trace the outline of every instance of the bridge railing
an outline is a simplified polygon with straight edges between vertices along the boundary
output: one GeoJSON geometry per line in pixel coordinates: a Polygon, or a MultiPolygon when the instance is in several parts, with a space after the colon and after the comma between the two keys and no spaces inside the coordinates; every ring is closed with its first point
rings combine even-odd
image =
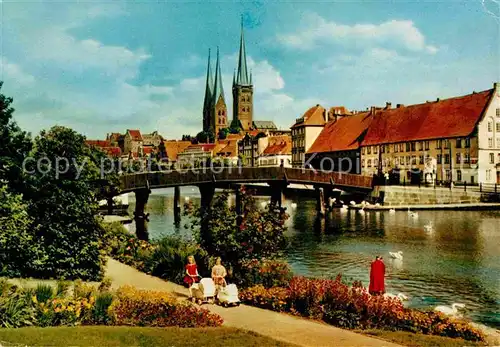
{"type": "Polygon", "coordinates": [[[150,188],[192,185],[214,182],[246,182],[250,183],[286,180],[293,182],[309,184],[323,184],[328,185],[333,184],[339,186],[363,188],[372,188],[372,177],[334,172],[326,172],[297,168],[265,167],[237,167],[235,168],[205,168],[179,171],[175,170],[132,174],[121,176],[121,187],[123,191],[129,191],[149,186],[150,188]]]}

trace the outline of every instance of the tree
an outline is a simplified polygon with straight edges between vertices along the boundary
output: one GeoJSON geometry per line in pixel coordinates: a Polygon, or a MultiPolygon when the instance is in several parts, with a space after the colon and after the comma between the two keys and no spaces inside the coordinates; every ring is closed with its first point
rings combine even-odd
{"type": "Polygon", "coordinates": [[[218,138],[221,140],[223,140],[227,138],[227,136],[230,132],[229,128],[223,128],[222,130],[221,128],[218,134],[218,138]]]}
{"type": "MultiPolygon", "coordinates": [[[[31,149],[32,145],[30,135],[19,128],[17,124],[12,118],[14,110],[11,106],[13,99],[0,93],[0,182],[6,183],[11,191],[22,193],[24,189],[23,178],[23,162],[31,149]]],[[[0,80],[0,91],[3,84],[0,80]]]]}
{"type": "Polygon", "coordinates": [[[87,280],[96,280],[101,277],[105,261],[104,255],[100,250],[102,230],[96,217],[98,207],[95,183],[100,180],[100,169],[96,162],[96,154],[85,143],[85,137],[68,128],[56,126],[47,131],[43,131],[36,139],[31,156],[34,160],[27,168],[32,172],[28,177],[28,187],[25,198],[30,202],[30,212],[34,220],[34,231],[47,257],[37,277],[76,278],[87,280]]]}
{"type": "Polygon", "coordinates": [[[215,137],[213,133],[214,132],[208,131],[201,131],[203,132],[199,132],[196,136],[198,143],[212,143],[215,141],[215,137]]]}
{"type": "Polygon", "coordinates": [[[234,206],[229,207],[227,193],[219,194],[215,196],[211,205],[206,211],[201,211],[188,203],[185,213],[191,217],[192,228],[201,247],[211,256],[220,256],[233,273],[236,278],[240,277],[244,262],[262,258],[273,259],[282,255],[288,244],[287,240],[284,234],[286,230],[285,223],[288,216],[283,210],[278,210],[272,207],[262,210],[258,208],[252,195],[242,189],[241,194],[243,210],[239,216],[234,206]]]}

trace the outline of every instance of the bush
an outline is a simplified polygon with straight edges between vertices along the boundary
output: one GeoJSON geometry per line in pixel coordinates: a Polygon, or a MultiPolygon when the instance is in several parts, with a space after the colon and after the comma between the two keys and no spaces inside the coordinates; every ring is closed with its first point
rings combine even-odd
{"type": "Polygon", "coordinates": [[[74,283],[74,289],[73,293],[74,299],[85,299],[90,300],[91,296],[95,296],[96,289],[94,286],[87,284],[84,283],[80,280],[76,280],[74,283]]]}
{"type": "Polygon", "coordinates": [[[266,288],[275,287],[283,287],[288,286],[289,282],[293,275],[290,266],[286,262],[278,260],[266,259],[259,260],[257,259],[253,259],[248,261],[244,261],[241,265],[241,267],[238,272],[233,273],[233,278],[237,284],[243,288],[261,284],[266,288]]]}
{"type": "Polygon", "coordinates": [[[44,303],[48,301],[53,298],[54,294],[54,290],[53,290],[52,286],[45,284],[40,284],[42,283],[38,284],[35,290],[35,294],[37,302],[44,303]]]}
{"type": "Polygon", "coordinates": [[[463,320],[452,319],[439,313],[422,311],[404,308],[400,300],[379,296],[372,296],[368,294],[365,288],[361,288],[357,285],[351,287],[342,283],[342,279],[339,275],[336,280],[316,279],[294,276],[287,287],[274,287],[267,289],[263,286],[259,285],[240,291],[240,299],[244,302],[252,305],[277,311],[286,312],[322,320],[330,324],[345,328],[365,328],[392,329],[466,339],[472,341],[484,341],[485,337],[483,333],[463,320]]]}
{"type": "Polygon", "coordinates": [[[112,293],[107,292],[103,292],[98,294],[95,301],[95,305],[92,312],[92,324],[110,324],[112,320],[108,313],[108,310],[112,303],[113,297],[112,293]]]}
{"type": "Polygon", "coordinates": [[[67,295],[69,287],[70,287],[71,283],[68,281],[63,281],[59,280],[58,282],[57,280],[56,292],[56,296],[61,297],[61,296],[63,297],[67,295]]]}
{"type": "Polygon", "coordinates": [[[178,302],[177,298],[166,292],[158,292],[139,290],[129,287],[122,287],[117,292],[117,298],[110,307],[109,311],[116,325],[148,326],[161,327],[173,326],[186,327],[214,327],[221,326],[223,322],[221,317],[206,310],[193,305],[188,302],[178,302]]]}

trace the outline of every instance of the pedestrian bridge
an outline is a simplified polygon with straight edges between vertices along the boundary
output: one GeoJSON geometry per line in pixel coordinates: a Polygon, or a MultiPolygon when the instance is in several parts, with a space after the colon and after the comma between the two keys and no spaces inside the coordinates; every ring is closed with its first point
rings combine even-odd
{"type": "Polygon", "coordinates": [[[282,183],[287,184],[291,183],[311,185],[318,187],[324,187],[367,192],[372,190],[372,176],[323,171],[301,168],[265,167],[239,167],[211,168],[204,168],[185,170],[173,170],[149,172],[122,175],[120,185],[121,193],[131,192],[143,189],[152,189],[185,186],[199,186],[209,184],[216,186],[221,186],[231,184],[260,183],[282,183]]]}

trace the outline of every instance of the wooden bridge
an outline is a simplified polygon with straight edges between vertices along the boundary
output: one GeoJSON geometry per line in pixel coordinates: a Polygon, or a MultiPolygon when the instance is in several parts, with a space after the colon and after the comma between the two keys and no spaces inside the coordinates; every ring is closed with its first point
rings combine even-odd
{"type": "Polygon", "coordinates": [[[196,186],[200,189],[201,201],[201,208],[204,209],[210,206],[216,188],[227,188],[235,185],[236,203],[236,210],[241,212],[241,193],[237,185],[252,183],[267,183],[271,188],[271,204],[281,208],[283,191],[289,183],[313,185],[317,192],[317,208],[319,213],[324,213],[324,198],[330,196],[334,188],[367,193],[372,190],[372,177],[344,173],[319,171],[311,169],[275,167],[239,167],[208,168],[179,171],[175,170],[150,172],[122,175],[120,179],[120,194],[134,191],[136,198],[134,215],[137,237],[147,240],[147,224],[148,216],[145,212],[145,208],[152,189],[174,187],[174,214],[176,222],[180,222],[180,186],[196,186]]]}
{"type": "Polygon", "coordinates": [[[368,191],[372,189],[372,177],[346,173],[319,171],[310,169],[296,168],[268,167],[229,167],[225,168],[206,168],[180,171],[174,170],[132,174],[128,174],[121,176],[121,193],[131,192],[140,189],[151,189],[184,186],[198,186],[208,184],[219,186],[226,184],[265,183],[293,183],[335,188],[346,190],[368,191]]]}

